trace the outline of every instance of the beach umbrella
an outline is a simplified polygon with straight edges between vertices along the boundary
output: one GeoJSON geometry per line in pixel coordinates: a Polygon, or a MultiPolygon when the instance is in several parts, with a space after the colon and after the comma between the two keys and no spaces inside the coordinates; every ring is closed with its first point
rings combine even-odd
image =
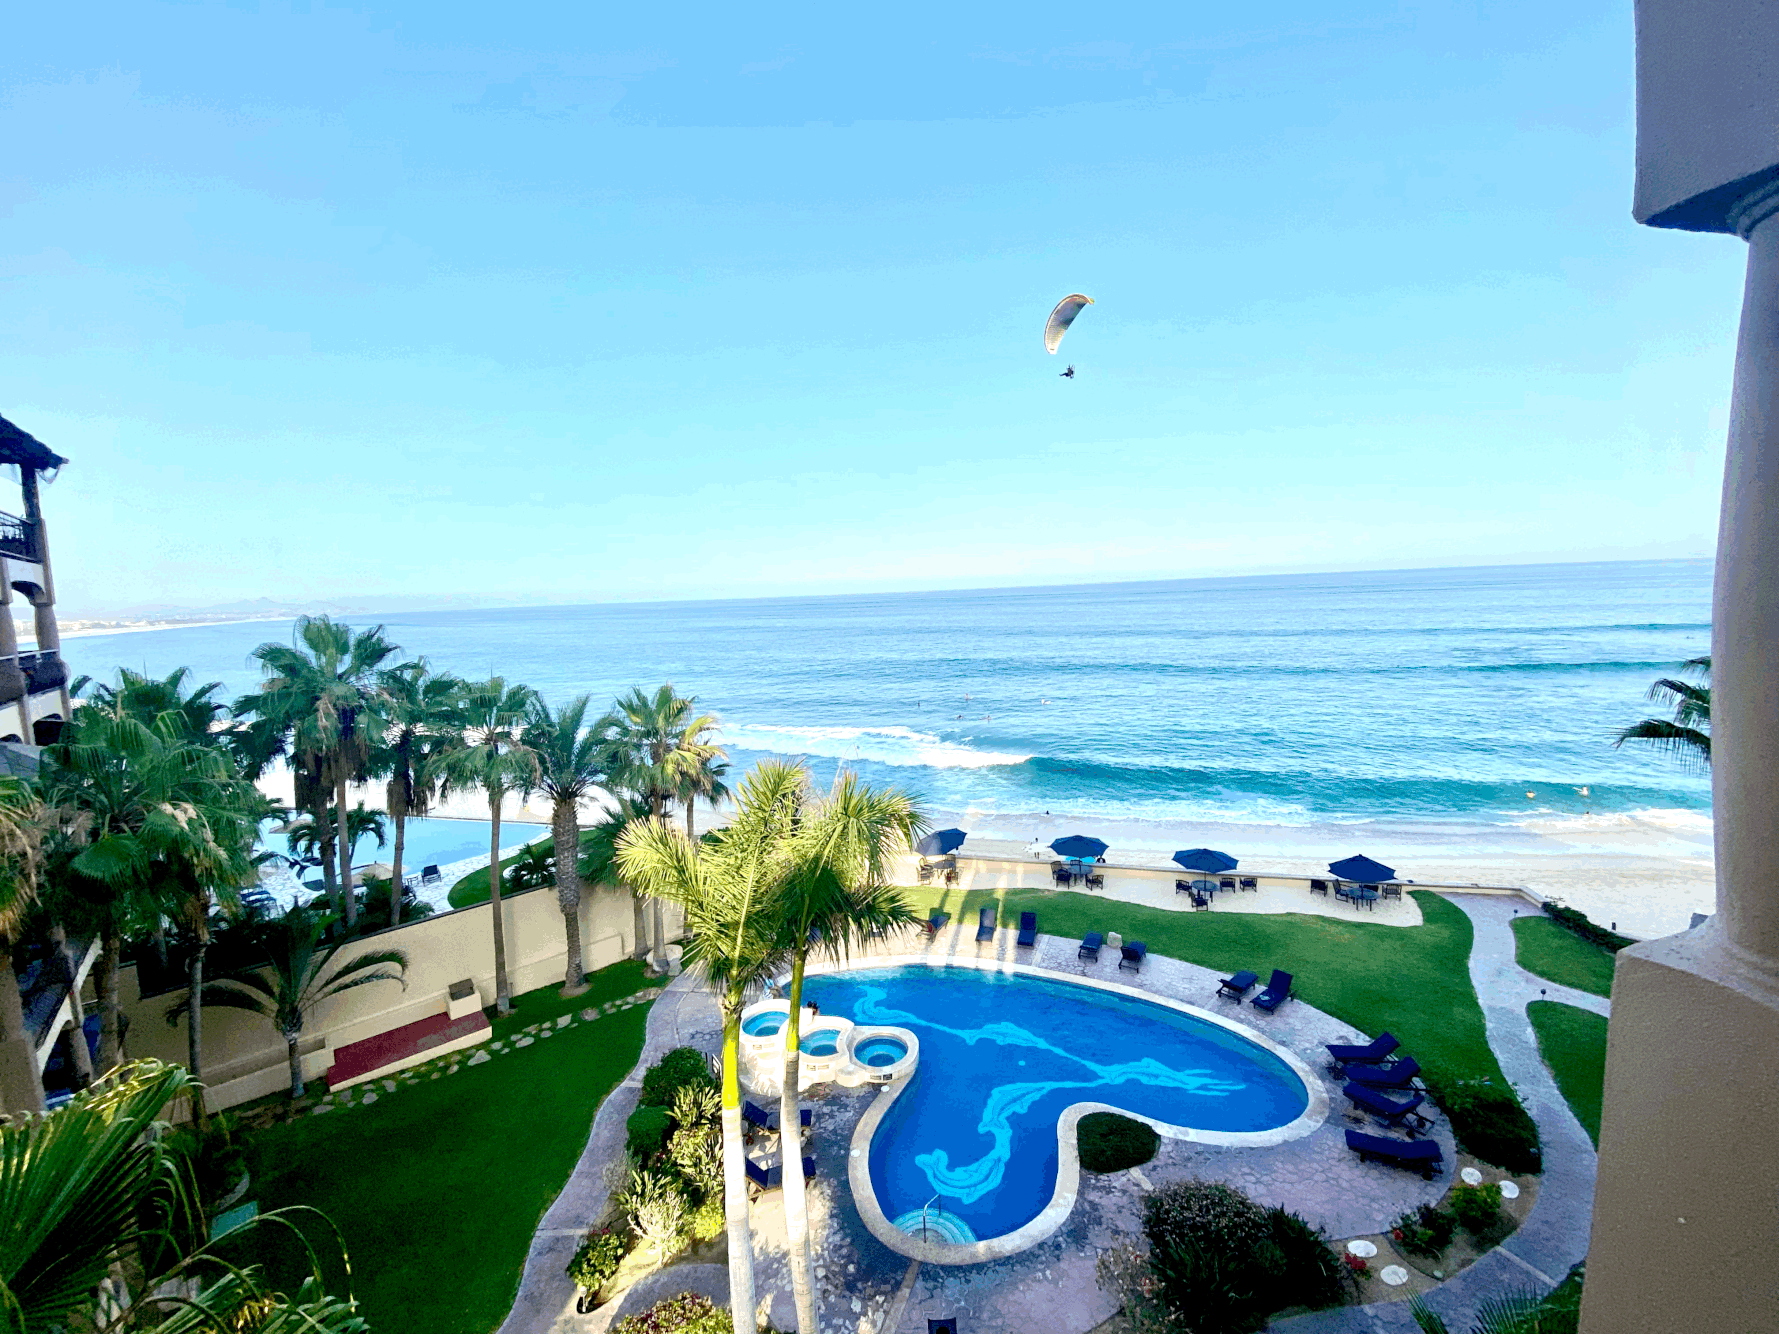
{"type": "Polygon", "coordinates": [[[1077,835],[1069,835],[1053,841],[1049,846],[1053,851],[1066,858],[1079,859],[1097,858],[1105,853],[1109,845],[1103,841],[1092,837],[1077,835]]]}
{"type": "Polygon", "coordinates": [[[1364,883],[1372,883],[1395,880],[1397,874],[1393,869],[1363,855],[1357,855],[1328,865],[1330,873],[1341,879],[1364,883]]]}
{"type": "Polygon", "coordinates": [[[353,872],[352,883],[360,886],[370,879],[389,880],[393,875],[393,866],[386,862],[375,862],[357,869],[353,872]]]}
{"type": "Polygon", "coordinates": [[[916,851],[923,856],[937,856],[951,853],[964,843],[967,837],[966,832],[955,828],[950,828],[929,833],[916,844],[916,851]]]}
{"type": "Polygon", "coordinates": [[[1236,869],[1239,860],[1223,852],[1204,848],[1176,851],[1172,859],[1186,870],[1215,874],[1236,869]]]}

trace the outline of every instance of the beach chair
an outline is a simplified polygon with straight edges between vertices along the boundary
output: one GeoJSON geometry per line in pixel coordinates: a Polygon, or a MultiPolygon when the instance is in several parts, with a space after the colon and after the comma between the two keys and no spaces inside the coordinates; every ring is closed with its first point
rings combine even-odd
{"type": "MultiPolygon", "coordinates": [[[[777,1133],[780,1126],[779,1110],[776,1106],[763,1107],[749,1099],[743,1099],[741,1113],[743,1121],[756,1129],[777,1133]]],[[[808,1107],[799,1107],[799,1121],[801,1126],[807,1128],[813,1125],[813,1110],[808,1107]]]]}
{"type": "Polygon", "coordinates": [[[1217,888],[1222,891],[1233,892],[1237,891],[1237,880],[1233,877],[1221,877],[1218,882],[1217,888]]]}
{"type": "Polygon", "coordinates": [[[431,864],[423,867],[421,878],[421,884],[431,884],[439,882],[442,878],[440,867],[436,864],[431,864]]]}
{"type": "Polygon", "coordinates": [[[1249,1003],[1255,1007],[1270,1012],[1275,1011],[1283,1002],[1291,997],[1293,975],[1275,968],[1265,990],[1253,997],[1249,1003]]]}
{"type": "Polygon", "coordinates": [[[997,925],[997,909],[991,906],[979,909],[979,924],[975,938],[978,943],[993,940],[997,925]]]}
{"type": "Polygon", "coordinates": [[[1310,879],[1309,884],[1311,894],[1321,894],[1325,896],[1329,893],[1329,887],[1326,881],[1318,879],[1310,879]]]}
{"type": "Polygon", "coordinates": [[[1239,888],[1243,891],[1258,891],[1258,882],[1256,877],[1241,877],[1239,881],[1239,888]]]}
{"type": "Polygon", "coordinates": [[[1239,1001],[1258,981],[1257,974],[1252,971],[1244,970],[1236,973],[1231,977],[1220,980],[1217,995],[1231,997],[1239,1001]]]}
{"type": "Polygon", "coordinates": [[[1426,1101],[1426,1095],[1418,1092],[1406,1101],[1398,1101],[1377,1090],[1349,1081],[1343,1086],[1343,1093],[1351,1103],[1391,1127],[1406,1129],[1412,1138],[1416,1130],[1431,1127],[1432,1119],[1418,1110],[1426,1101]]]}
{"type": "Polygon", "coordinates": [[[1421,1071],[1420,1064],[1410,1055],[1388,1066],[1374,1067],[1357,1067],[1348,1071],[1346,1077],[1351,1081],[1373,1088],[1408,1088],[1421,1071]]]}
{"type": "Polygon", "coordinates": [[[1084,936],[1078,951],[1078,958],[1098,962],[1101,948],[1104,942],[1103,934],[1098,932],[1089,932],[1084,936]]]}
{"type": "Polygon", "coordinates": [[[1337,1069],[1344,1065],[1375,1065],[1385,1063],[1400,1046],[1399,1041],[1390,1033],[1384,1032],[1371,1042],[1363,1045],[1333,1043],[1325,1044],[1331,1066],[1337,1069]]]}
{"type": "Polygon", "coordinates": [[[1017,942],[1018,947],[1034,947],[1037,931],[1037,917],[1035,912],[1029,911],[1021,912],[1017,942]]]}
{"type": "Polygon", "coordinates": [[[1432,1140],[1417,1140],[1403,1141],[1346,1129],[1345,1136],[1347,1147],[1358,1154],[1363,1163],[1374,1159],[1421,1172],[1425,1179],[1431,1181],[1440,1170],[1443,1160],[1443,1155],[1437,1142],[1432,1140]]]}
{"type": "Polygon", "coordinates": [[[1146,943],[1139,941],[1124,944],[1121,949],[1121,956],[1118,966],[1120,970],[1128,969],[1132,971],[1139,971],[1146,956],[1146,943]]]}
{"type": "MultiPolygon", "coordinates": [[[[749,1158],[744,1158],[745,1171],[750,1187],[750,1195],[757,1198],[758,1194],[781,1187],[783,1178],[782,1164],[763,1165],[749,1158]]],[[[814,1157],[804,1156],[802,1160],[805,1180],[814,1178],[816,1174],[814,1157]]]]}
{"type": "Polygon", "coordinates": [[[935,937],[939,930],[947,924],[950,918],[950,914],[939,910],[934,910],[922,925],[923,932],[929,939],[935,937]]]}

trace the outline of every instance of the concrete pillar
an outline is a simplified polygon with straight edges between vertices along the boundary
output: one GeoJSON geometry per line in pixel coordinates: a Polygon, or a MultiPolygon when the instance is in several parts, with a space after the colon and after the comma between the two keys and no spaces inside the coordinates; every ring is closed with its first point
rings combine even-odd
{"type": "Polygon", "coordinates": [[[1736,366],[1714,593],[1712,682],[1717,914],[1698,929],[1621,951],[1615,976],[1593,1227],[1581,1320],[1582,1334],[1779,1329],[1779,1150],[1772,1141],[1779,1104],[1779,469],[1779,135],[1779,6],[1760,0],[1638,0],[1638,176],[1634,217],[1650,225],[1740,235],[1750,246],[1736,366]]]}
{"type": "MultiPolygon", "coordinates": [[[[38,475],[35,469],[21,468],[27,522],[32,531],[42,574],[42,592],[32,599],[37,647],[40,655],[52,655],[59,660],[61,656],[59,630],[55,613],[55,592],[47,529],[41,510],[38,475]]],[[[64,721],[72,717],[72,703],[68,688],[68,676],[64,665],[59,686],[60,715],[64,721]]]]}

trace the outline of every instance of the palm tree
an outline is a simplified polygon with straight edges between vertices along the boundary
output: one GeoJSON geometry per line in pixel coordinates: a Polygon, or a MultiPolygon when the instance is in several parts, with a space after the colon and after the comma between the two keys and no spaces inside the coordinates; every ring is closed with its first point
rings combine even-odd
{"type": "MultiPolygon", "coordinates": [[[[50,1116],[15,1118],[0,1127],[0,1291],[5,1295],[5,1329],[23,1334],[62,1329],[153,1330],[163,1334],[226,1330],[274,1334],[364,1334],[369,1329],[352,1300],[327,1296],[318,1255],[308,1249],[309,1273],[289,1296],[270,1283],[258,1268],[232,1266],[209,1252],[205,1242],[206,1221],[196,1201],[182,1152],[154,1129],[168,1101],[191,1090],[191,1076],[174,1066],[142,1061],[76,1097],[73,1102],[50,1116]]],[[[261,1219],[282,1222],[301,1210],[279,1210],[261,1219]]]]}
{"type": "Polygon", "coordinates": [[[689,939],[685,958],[717,993],[723,1032],[722,1112],[724,1188],[731,1312],[739,1323],[750,1319],[755,1308],[751,1242],[740,1113],[739,1068],[740,1019],[748,994],[781,967],[786,954],[778,906],[789,864],[783,852],[797,816],[805,776],[792,766],[774,762],[758,766],[742,785],[736,817],[711,844],[696,844],[657,818],[632,821],[618,840],[617,866],[626,880],[650,896],[680,905],[689,939]]]}
{"type": "Polygon", "coordinates": [[[399,925],[404,877],[405,825],[409,817],[424,817],[431,806],[435,785],[427,776],[431,760],[458,739],[448,726],[451,704],[463,683],[449,674],[432,674],[423,658],[392,670],[384,677],[387,694],[381,743],[374,752],[369,767],[372,773],[386,778],[386,809],[394,826],[392,860],[391,925],[399,925]]]}
{"type": "Polygon", "coordinates": [[[437,756],[427,774],[438,779],[441,796],[454,787],[478,788],[487,794],[491,820],[489,875],[496,977],[496,1008],[501,1015],[511,1012],[511,1002],[506,963],[500,879],[500,834],[502,802],[509,791],[527,791],[539,781],[538,758],[524,740],[525,724],[535,698],[534,692],[522,685],[508,686],[501,677],[491,677],[487,681],[466,684],[457,694],[451,715],[451,728],[462,741],[437,756]]]}
{"type": "Polygon", "coordinates": [[[698,756],[682,776],[682,782],[676,795],[683,805],[688,839],[695,839],[694,812],[697,801],[704,800],[714,809],[733,794],[726,781],[729,769],[725,754],[718,747],[710,746],[709,753],[698,756]]]}
{"type": "Polygon", "coordinates": [[[561,995],[572,996],[586,991],[579,917],[582,887],[579,871],[579,804],[607,781],[608,750],[597,730],[584,727],[590,697],[581,694],[554,714],[541,698],[533,700],[523,740],[537,758],[536,785],[552,800],[552,830],[558,903],[564,919],[567,948],[565,979],[561,995]]]}
{"type": "Polygon", "coordinates": [[[259,692],[236,701],[235,714],[267,721],[268,731],[288,752],[306,781],[298,782],[298,804],[307,804],[319,821],[326,817],[318,791],[332,787],[339,823],[337,842],[341,862],[337,879],[343,890],[346,926],[350,930],[356,923],[356,896],[351,887],[347,789],[350,781],[362,774],[381,735],[381,712],[387,701],[388,660],[401,650],[385,638],[382,625],[359,632],[326,616],[297,618],[292,645],[267,642],[252,652],[266,675],[259,692]]]}
{"type": "Polygon", "coordinates": [[[191,676],[191,668],[181,667],[160,680],[120,666],[116,684],[105,684],[85,675],[78,678],[71,687],[71,694],[86,696],[88,707],[101,709],[115,716],[130,716],[150,726],[169,714],[174,728],[188,740],[209,744],[220,744],[223,738],[217,733],[217,724],[228,707],[211,696],[222,688],[222,682],[211,682],[186,692],[186,684],[191,676]]]}
{"type": "MultiPolygon", "coordinates": [[[[35,1034],[26,1030],[19,988],[11,957],[37,896],[42,809],[31,789],[17,778],[0,776],[0,953],[4,953],[4,967],[0,967],[0,1052],[16,1044],[34,1044],[35,1034]]],[[[4,1109],[15,1112],[43,1111],[42,1084],[35,1076],[36,1067],[34,1053],[28,1059],[27,1068],[33,1076],[20,1091],[26,1095],[26,1105],[4,1109]]]]}
{"type": "MultiPolygon", "coordinates": [[[[326,919],[301,905],[293,905],[281,917],[266,919],[257,932],[268,957],[267,973],[251,967],[217,978],[197,992],[199,1008],[215,1006],[250,1011],[268,1018],[286,1039],[293,1101],[302,1097],[304,1091],[299,1046],[307,1018],[322,1001],[356,987],[392,980],[406,987],[407,954],[395,949],[369,950],[328,971],[335,957],[349,942],[343,938],[321,945],[326,919]]],[[[192,1011],[190,994],[166,1011],[169,1024],[192,1011]]]]}
{"type": "Polygon", "coordinates": [[[799,1331],[810,1334],[820,1330],[811,1272],[798,1095],[800,1075],[799,1025],[806,961],[813,950],[838,959],[876,934],[920,920],[891,881],[891,858],[912,847],[928,825],[915,800],[897,789],[871,790],[853,772],[842,772],[826,800],[806,810],[807,774],[797,765],[803,783],[788,848],[792,868],[777,906],[791,967],[781,1092],[780,1140],[788,1250],[799,1331]]]}
{"type": "MultiPolygon", "coordinates": [[[[287,821],[282,827],[288,852],[293,860],[304,864],[321,863],[337,844],[339,824],[337,810],[331,804],[326,807],[320,824],[309,816],[287,821]]],[[[346,864],[356,859],[356,846],[367,837],[374,838],[378,848],[382,847],[388,842],[383,812],[369,810],[361,801],[349,812],[345,823],[348,835],[346,864]]]]}
{"type": "Polygon", "coordinates": [[[1648,741],[1693,767],[1709,769],[1711,760],[1710,717],[1710,655],[1688,659],[1681,666],[1682,671],[1695,672],[1706,679],[1702,684],[1671,678],[1660,678],[1649,688],[1646,698],[1670,708],[1673,717],[1645,719],[1621,730],[1614,741],[1615,749],[1628,740],[1648,741]]]}

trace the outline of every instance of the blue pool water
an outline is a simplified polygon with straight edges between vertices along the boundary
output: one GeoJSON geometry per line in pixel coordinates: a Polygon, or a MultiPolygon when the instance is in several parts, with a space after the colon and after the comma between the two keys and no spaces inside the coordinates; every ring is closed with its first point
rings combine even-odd
{"type": "Polygon", "coordinates": [[[887,1037],[875,1037],[856,1044],[852,1053],[856,1062],[871,1067],[885,1067],[893,1065],[907,1054],[907,1048],[900,1040],[887,1037]]]}
{"type": "Polygon", "coordinates": [[[809,1033],[799,1040],[799,1051],[806,1055],[817,1056],[831,1056],[837,1051],[837,1030],[830,1028],[821,1028],[809,1033]]]}
{"type": "Polygon", "coordinates": [[[743,1031],[750,1036],[767,1036],[780,1032],[784,1026],[786,1017],[783,1013],[769,1011],[749,1016],[742,1024],[743,1031]]]}
{"type": "Polygon", "coordinates": [[[1178,1125],[1221,1131],[1259,1131],[1289,1124],[1303,1112],[1309,1098],[1300,1078],[1278,1057],[1221,1027],[1149,1002],[1049,979],[919,966],[824,975],[806,981],[806,995],[824,1011],[866,1024],[905,1027],[918,1036],[922,1054],[915,1076],[880,1124],[870,1147],[871,1180],[883,1213],[892,1220],[920,1209],[937,1193],[940,1207],[979,1240],[1007,1234],[1035,1218],[1050,1201],[1057,1181],[1057,1119],[1074,1102],[1100,1102],[1178,1125]]]}

